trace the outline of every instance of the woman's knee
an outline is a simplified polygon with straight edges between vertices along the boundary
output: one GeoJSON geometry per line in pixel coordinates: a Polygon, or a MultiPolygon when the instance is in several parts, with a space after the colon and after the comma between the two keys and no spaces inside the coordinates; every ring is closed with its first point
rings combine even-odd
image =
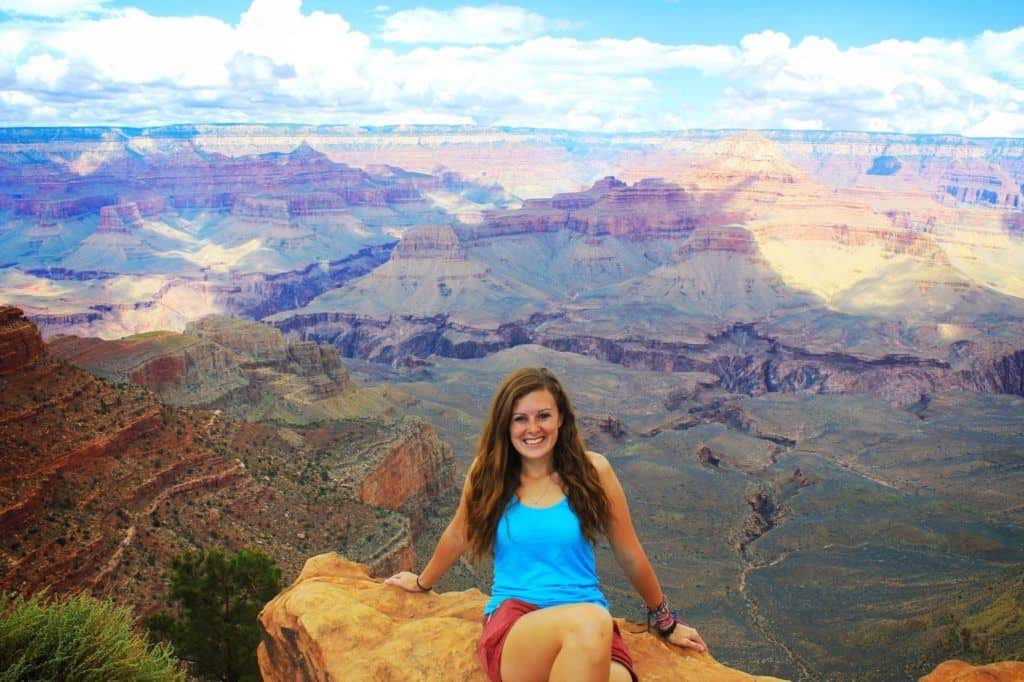
{"type": "Polygon", "coordinates": [[[594,604],[579,604],[570,607],[563,635],[565,643],[606,652],[608,651],[611,643],[613,627],[613,621],[609,612],[601,606],[594,604]]]}

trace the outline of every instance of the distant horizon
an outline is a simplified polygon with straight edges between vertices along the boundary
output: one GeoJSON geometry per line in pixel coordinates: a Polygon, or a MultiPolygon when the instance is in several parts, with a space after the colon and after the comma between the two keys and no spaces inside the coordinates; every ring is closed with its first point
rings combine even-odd
{"type": "Polygon", "coordinates": [[[184,121],[164,124],[144,125],[127,123],[119,124],[0,124],[0,131],[84,130],[156,131],[188,128],[269,127],[311,128],[320,129],[351,129],[355,131],[433,130],[498,131],[512,133],[547,133],[577,136],[595,136],[607,138],[622,137],[638,137],[654,135],[680,135],[688,133],[734,133],[750,132],[797,136],[820,134],[831,135],[874,135],[909,138],[960,138],[970,140],[1024,140],[1024,134],[1008,136],[990,136],[937,132],[900,132],[876,130],[833,129],[743,128],[735,127],[616,131],[476,124],[414,123],[381,124],[321,123],[274,121],[233,122],[229,121],[184,121]]]}
{"type": "Polygon", "coordinates": [[[454,0],[374,2],[323,0],[0,0],[0,126],[166,126],[178,120],[246,124],[256,121],[367,126],[416,125],[464,125],[618,133],[690,130],[771,130],[872,131],[903,134],[948,134],[974,138],[1024,138],[1024,3],[996,5],[979,12],[954,0],[869,0],[856,6],[813,4],[798,0],[758,3],[748,0],[639,0],[626,6],[609,0],[464,4],[454,0]]]}

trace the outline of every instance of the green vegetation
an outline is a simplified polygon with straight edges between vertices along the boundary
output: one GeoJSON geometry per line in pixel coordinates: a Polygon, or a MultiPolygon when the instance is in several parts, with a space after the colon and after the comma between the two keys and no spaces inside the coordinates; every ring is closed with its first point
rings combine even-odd
{"type": "Polygon", "coordinates": [[[189,662],[193,673],[202,677],[230,682],[259,681],[256,652],[260,639],[257,616],[262,607],[281,590],[281,572],[272,558],[253,550],[241,550],[229,556],[218,548],[206,552],[189,552],[174,558],[172,564],[173,571],[168,598],[175,603],[180,617],[164,612],[148,619],[146,623],[153,635],[171,642],[180,657],[189,662]]]}
{"type": "Polygon", "coordinates": [[[26,680],[73,680],[83,682],[144,682],[183,681],[186,675],[166,646],[148,644],[143,636],[133,630],[134,618],[131,610],[84,594],[54,598],[38,594],[29,599],[0,595],[0,680],[7,682],[26,680]]]}
{"type": "Polygon", "coordinates": [[[1000,658],[1019,660],[1024,658],[1024,573],[1021,573],[984,608],[963,619],[962,623],[952,625],[946,639],[953,645],[962,644],[966,654],[976,651],[983,653],[993,653],[1000,658]]]}

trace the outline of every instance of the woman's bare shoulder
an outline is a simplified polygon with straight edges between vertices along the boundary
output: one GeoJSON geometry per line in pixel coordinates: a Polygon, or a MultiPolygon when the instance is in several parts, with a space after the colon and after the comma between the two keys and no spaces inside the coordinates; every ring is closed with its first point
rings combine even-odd
{"type": "Polygon", "coordinates": [[[591,464],[596,468],[599,473],[603,473],[611,469],[611,465],[607,457],[599,453],[587,450],[586,454],[591,464]]]}

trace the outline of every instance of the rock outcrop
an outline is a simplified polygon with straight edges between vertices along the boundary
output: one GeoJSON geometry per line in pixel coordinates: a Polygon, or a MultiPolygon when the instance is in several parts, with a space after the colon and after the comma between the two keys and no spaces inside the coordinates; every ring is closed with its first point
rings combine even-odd
{"type": "Polygon", "coordinates": [[[42,338],[36,326],[24,316],[21,309],[10,307],[0,307],[0,376],[9,375],[30,364],[45,350],[42,338]]]}
{"type": "Polygon", "coordinates": [[[717,213],[713,216],[699,210],[693,197],[680,186],[657,179],[644,179],[630,186],[614,177],[605,177],[583,192],[558,194],[548,199],[529,199],[519,210],[488,212],[483,226],[462,229],[469,241],[517,234],[554,232],[565,229],[593,236],[608,235],[637,241],[687,232],[699,224],[720,224],[730,221],[717,213]]]}
{"type": "Polygon", "coordinates": [[[448,225],[429,225],[410,229],[404,235],[392,253],[391,259],[408,259],[415,258],[442,261],[462,261],[466,259],[466,255],[453,228],[448,225]]]}
{"type": "MultiPolygon", "coordinates": [[[[347,561],[336,553],[310,557],[298,579],[265,607],[258,618],[264,635],[258,651],[261,675],[266,682],[301,680],[356,682],[360,680],[389,681],[486,681],[475,654],[486,595],[474,589],[462,592],[413,594],[385,585],[364,566],[347,561]]],[[[639,676],[647,682],[769,682],[778,678],[751,675],[722,665],[709,654],[697,654],[670,647],[642,630],[644,626],[618,619],[620,629],[633,656],[639,676]]]]}
{"type": "Polygon", "coordinates": [[[101,207],[100,212],[100,223],[97,231],[101,233],[129,233],[142,225],[143,221],[139,206],[134,201],[101,207]]]}
{"type": "Polygon", "coordinates": [[[1014,661],[999,662],[986,665],[975,665],[957,660],[951,660],[941,664],[929,674],[921,678],[918,682],[1018,682],[1024,679],[1024,662],[1014,661]]]}

